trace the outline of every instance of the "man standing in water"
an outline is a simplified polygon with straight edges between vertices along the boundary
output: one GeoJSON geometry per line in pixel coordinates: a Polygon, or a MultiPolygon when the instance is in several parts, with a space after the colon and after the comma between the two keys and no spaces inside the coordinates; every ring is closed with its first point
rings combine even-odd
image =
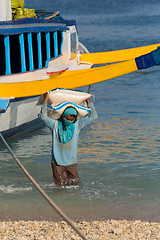
{"type": "Polygon", "coordinates": [[[98,118],[94,105],[90,101],[89,99],[86,100],[87,106],[92,109],[86,116],[78,120],[77,119],[77,110],[73,107],[67,107],[61,116],[57,121],[52,119],[47,116],[47,101],[50,94],[46,93],[44,95],[44,102],[41,111],[41,118],[45,123],[46,126],[51,130],[52,134],[52,162],[51,162],[53,173],[53,178],[56,185],[62,186],[71,185],[75,185],[79,183],[79,178],[77,166],[77,156],[78,138],[80,130],[87,125],[98,118]]]}

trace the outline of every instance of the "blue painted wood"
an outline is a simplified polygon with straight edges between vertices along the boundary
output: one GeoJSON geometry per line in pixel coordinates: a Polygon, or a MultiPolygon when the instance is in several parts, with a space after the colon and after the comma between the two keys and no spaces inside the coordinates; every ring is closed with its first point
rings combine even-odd
{"type": "Polygon", "coordinates": [[[63,41],[64,40],[63,37],[63,32],[61,32],[62,41],[61,41],[60,54],[62,54],[63,41]]]}
{"type": "Polygon", "coordinates": [[[5,73],[6,75],[10,75],[11,73],[11,68],[10,53],[10,45],[9,36],[4,36],[4,40],[5,52],[5,63],[6,69],[5,73]]]}
{"type": "Polygon", "coordinates": [[[21,60],[21,71],[24,72],[26,71],[26,64],[25,53],[24,38],[24,34],[23,33],[19,35],[20,48],[21,60]]]}
{"type": "Polygon", "coordinates": [[[47,56],[47,60],[50,60],[51,56],[50,58],[50,33],[48,33],[50,32],[46,33],[46,50],[47,56]]]}
{"type": "Polygon", "coordinates": [[[46,33],[46,59],[47,57],[45,67],[48,67],[49,62],[50,58],[50,33],[48,33],[50,32],[46,33]]]}
{"type": "Polygon", "coordinates": [[[54,57],[57,57],[58,55],[58,41],[57,32],[55,32],[53,33],[54,43],[54,57]]]}
{"type": "Polygon", "coordinates": [[[29,70],[32,71],[34,70],[33,53],[33,49],[32,40],[32,33],[28,33],[28,46],[29,60],[29,70]]]}
{"type": "Polygon", "coordinates": [[[39,32],[38,34],[37,32],[37,36],[38,50],[38,67],[39,69],[42,68],[42,55],[41,42],[41,32],[39,32]]]}

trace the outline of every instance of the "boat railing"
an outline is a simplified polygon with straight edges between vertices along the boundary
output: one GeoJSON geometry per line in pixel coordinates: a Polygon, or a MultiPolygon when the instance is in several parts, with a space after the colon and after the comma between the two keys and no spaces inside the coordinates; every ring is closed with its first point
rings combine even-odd
{"type": "Polygon", "coordinates": [[[49,61],[61,55],[62,54],[63,36],[63,31],[54,31],[52,32],[29,32],[17,34],[9,35],[0,35],[0,75],[8,75],[16,73],[22,73],[48,67],[49,61]]]}

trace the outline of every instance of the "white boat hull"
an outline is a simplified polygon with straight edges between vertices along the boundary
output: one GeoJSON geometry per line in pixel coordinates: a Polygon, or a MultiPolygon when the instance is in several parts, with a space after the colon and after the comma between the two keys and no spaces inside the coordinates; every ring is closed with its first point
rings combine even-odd
{"type": "Polygon", "coordinates": [[[39,128],[43,125],[42,121],[38,118],[38,114],[40,113],[40,109],[41,107],[36,105],[39,98],[40,97],[31,97],[33,98],[23,99],[16,99],[11,101],[9,106],[5,113],[0,113],[0,130],[5,137],[9,137],[22,134],[39,128]]]}

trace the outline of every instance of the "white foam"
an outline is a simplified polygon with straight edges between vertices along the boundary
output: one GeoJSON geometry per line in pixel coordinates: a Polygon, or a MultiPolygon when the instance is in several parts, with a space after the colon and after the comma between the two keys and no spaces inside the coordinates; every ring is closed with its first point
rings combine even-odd
{"type": "Polygon", "coordinates": [[[46,184],[42,183],[39,185],[44,189],[48,189],[49,188],[50,189],[55,188],[55,183],[54,182],[52,183],[44,183],[46,184]]]}
{"type": "Polygon", "coordinates": [[[79,187],[79,185],[69,185],[67,186],[62,186],[62,188],[71,189],[78,189],[79,187]]]}
{"type": "Polygon", "coordinates": [[[1,185],[0,186],[0,191],[2,191],[4,193],[15,193],[25,191],[30,191],[34,188],[30,187],[14,187],[14,185],[5,186],[1,185]]]}

